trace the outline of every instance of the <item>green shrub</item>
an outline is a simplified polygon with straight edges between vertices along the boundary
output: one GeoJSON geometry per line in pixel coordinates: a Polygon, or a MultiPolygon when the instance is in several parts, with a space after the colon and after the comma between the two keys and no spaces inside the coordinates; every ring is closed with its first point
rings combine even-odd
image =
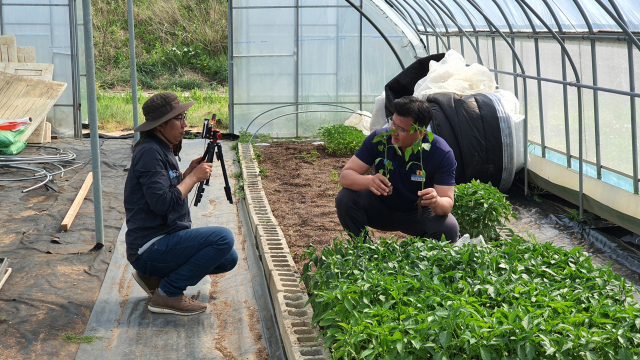
{"type": "Polygon", "coordinates": [[[310,299],[314,312],[312,323],[321,325],[326,347],[331,348],[334,359],[520,359],[636,359],[640,342],[640,306],[633,298],[632,285],[606,267],[594,267],[589,256],[576,247],[570,251],[558,248],[549,243],[534,243],[515,237],[509,241],[497,241],[483,247],[468,244],[458,249],[445,242],[413,238],[399,242],[382,238],[376,243],[363,243],[361,238],[353,241],[337,239],[318,256],[312,245],[304,253],[310,260],[303,268],[303,279],[312,295],[310,299]]]}
{"type": "Polygon", "coordinates": [[[470,234],[472,238],[481,235],[488,239],[497,239],[499,236],[496,226],[504,226],[510,217],[517,219],[517,214],[512,211],[512,205],[506,200],[506,196],[490,184],[485,184],[472,179],[471,183],[455,185],[455,200],[452,213],[457,219],[460,229],[460,234],[470,234]]]}
{"type": "Polygon", "coordinates": [[[318,137],[323,141],[328,154],[336,156],[349,156],[354,155],[363,142],[366,137],[361,131],[354,127],[340,124],[320,128],[318,132],[318,137]]]}

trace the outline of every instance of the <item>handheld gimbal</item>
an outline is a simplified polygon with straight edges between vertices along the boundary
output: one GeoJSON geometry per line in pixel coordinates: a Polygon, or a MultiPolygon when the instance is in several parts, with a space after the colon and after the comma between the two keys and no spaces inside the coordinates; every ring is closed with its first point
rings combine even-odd
{"type": "MultiPolygon", "coordinates": [[[[228,179],[225,165],[221,145],[218,141],[222,138],[221,132],[217,129],[212,128],[211,123],[215,124],[216,118],[216,114],[213,114],[211,121],[205,118],[203,126],[202,138],[211,140],[208,143],[201,162],[205,161],[209,163],[213,163],[214,152],[218,161],[220,161],[225,184],[224,188],[227,199],[231,205],[233,201],[231,190],[228,179]]],[[[209,178],[207,180],[200,182],[195,195],[194,206],[197,206],[201,200],[204,192],[204,185],[209,185],[209,178]]]]}

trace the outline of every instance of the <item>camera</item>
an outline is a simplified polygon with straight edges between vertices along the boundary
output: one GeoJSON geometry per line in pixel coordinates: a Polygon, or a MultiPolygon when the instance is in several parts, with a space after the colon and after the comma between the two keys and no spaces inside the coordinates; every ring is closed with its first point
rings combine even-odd
{"type": "Polygon", "coordinates": [[[214,129],[213,126],[215,126],[216,120],[216,114],[213,114],[211,119],[205,118],[204,120],[202,132],[202,138],[210,140],[216,142],[222,138],[222,133],[218,129],[214,129]]]}
{"type": "MultiPolygon", "coordinates": [[[[230,204],[233,204],[233,200],[225,165],[222,151],[222,147],[218,140],[222,139],[222,133],[217,129],[212,128],[214,127],[216,120],[216,114],[213,114],[211,119],[205,118],[204,121],[202,133],[202,138],[209,141],[202,158],[202,162],[212,163],[215,157],[220,163],[225,184],[224,189],[226,197],[230,204]]],[[[204,186],[209,184],[209,178],[207,180],[200,182],[197,188],[194,202],[194,206],[198,206],[202,199],[203,194],[205,190],[204,186]]]]}

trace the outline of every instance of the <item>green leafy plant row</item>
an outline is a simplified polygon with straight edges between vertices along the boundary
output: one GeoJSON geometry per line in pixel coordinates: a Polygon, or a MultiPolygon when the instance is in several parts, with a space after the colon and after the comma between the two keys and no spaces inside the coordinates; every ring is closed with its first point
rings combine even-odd
{"type": "Polygon", "coordinates": [[[458,249],[448,243],[412,237],[399,242],[382,238],[376,243],[366,243],[360,238],[352,241],[337,238],[318,255],[312,245],[303,254],[311,260],[304,266],[302,277],[310,292],[314,311],[313,322],[321,326],[326,348],[331,348],[334,359],[590,359],[637,359],[640,342],[640,306],[633,299],[631,285],[607,268],[594,266],[589,257],[578,248],[568,251],[549,244],[532,243],[516,237],[509,241],[496,241],[487,246],[465,245],[458,249]]]}
{"type": "Polygon", "coordinates": [[[506,195],[501,193],[499,190],[491,185],[472,180],[472,183],[460,184],[455,186],[455,200],[452,215],[457,219],[460,229],[460,234],[470,234],[472,238],[481,235],[488,239],[496,239],[500,237],[496,226],[504,226],[509,220],[509,216],[517,220],[517,214],[512,211],[512,206],[506,199],[506,195]]]}
{"type": "Polygon", "coordinates": [[[318,137],[324,142],[327,154],[337,156],[353,156],[363,142],[366,137],[361,131],[354,127],[338,124],[340,125],[333,125],[320,128],[318,132],[318,137]]]}

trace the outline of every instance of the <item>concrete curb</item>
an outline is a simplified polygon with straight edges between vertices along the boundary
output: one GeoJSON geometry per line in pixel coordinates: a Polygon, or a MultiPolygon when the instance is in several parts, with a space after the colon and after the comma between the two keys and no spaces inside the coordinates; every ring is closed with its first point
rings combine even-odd
{"type": "Polygon", "coordinates": [[[292,258],[284,234],[279,226],[270,209],[266,196],[263,190],[258,165],[254,157],[253,147],[248,144],[238,143],[245,195],[244,199],[262,263],[271,296],[278,325],[288,359],[313,360],[325,360],[331,357],[329,352],[325,350],[323,337],[318,337],[319,330],[317,326],[311,326],[313,311],[309,304],[305,305],[308,300],[306,288],[300,281],[300,277],[292,258]]]}

